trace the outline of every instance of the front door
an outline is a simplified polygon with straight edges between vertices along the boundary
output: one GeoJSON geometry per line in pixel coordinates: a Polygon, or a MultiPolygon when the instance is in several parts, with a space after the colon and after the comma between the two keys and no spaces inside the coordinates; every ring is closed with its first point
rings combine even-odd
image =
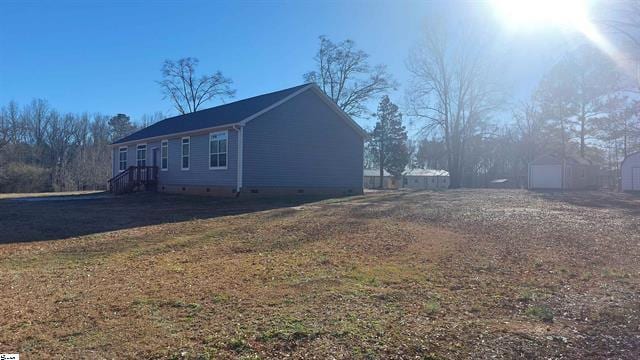
{"type": "Polygon", "coordinates": [[[632,170],[632,190],[640,190],[640,167],[633,167],[632,170]]]}
{"type": "Polygon", "coordinates": [[[154,167],[160,166],[158,164],[158,159],[159,149],[157,148],[153,148],[152,151],[152,162],[154,167]]]}

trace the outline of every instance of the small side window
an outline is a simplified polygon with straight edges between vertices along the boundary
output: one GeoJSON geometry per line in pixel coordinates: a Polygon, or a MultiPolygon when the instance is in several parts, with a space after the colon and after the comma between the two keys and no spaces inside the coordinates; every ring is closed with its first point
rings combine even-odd
{"type": "Polygon", "coordinates": [[[145,144],[139,144],[141,145],[137,145],[137,166],[141,166],[142,167],[146,166],[146,159],[147,145],[145,144]]]}
{"type": "Polygon", "coordinates": [[[182,164],[181,168],[183,169],[181,170],[188,170],[190,165],[190,137],[183,137],[181,141],[182,164]]]}
{"type": "Polygon", "coordinates": [[[120,148],[119,149],[119,171],[122,171],[126,170],[127,166],[127,147],[122,147],[120,148]]]}
{"type": "Polygon", "coordinates": [[[168,170],[168,140],[163,140],[161,143],[161,170],[168,170]]]}

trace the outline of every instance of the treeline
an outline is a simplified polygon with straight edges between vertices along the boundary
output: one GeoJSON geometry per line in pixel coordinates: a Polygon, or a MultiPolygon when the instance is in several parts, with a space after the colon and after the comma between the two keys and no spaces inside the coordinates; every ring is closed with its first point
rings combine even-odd
{"type": "MultiPolygon", "coordinates": [[[[499,96],[481,99],[468,98],[469,106],[477,100],[476,107],[484,107],[495,110],[458,122],[451,118],[445,123],[451,136],[456,138],[448,141],[442,126],[444,120],[438,111],[424,112],[414,101],[411,111],[418,116],[426,117],[426,133],[412,144],[412,167],[426,167],[453,170],[457,174],[460,187],[485,187],[492,179],[507,178],[513,187],[526,186],[528,163],[540,155],[551,154],[584,158],[601,166],[603,170],[602,178],[611,186],[615,185],[620,163],[627,154],[640,150],[640,102],[637,82],[625,72],[622,67],[600,50],[589,44],[585,44],[569,52],[545,74],[529,100],[511,106],[499,96]],[[512,114],[506,121],[496,117],[497,110],[510,109],[512,114]],[[460,160],[456,167],[452,168],[452,152],[460,160]]],[[[480,79],[466,78],[468,88],[475,89],[480,79]]],[[[435,102],[428,102],[426,106],[436,108],[442,105],[435,102]]],[[[469,108],[468,113],[473,115],[474,108],[469,108]]]]}
{"type": "MultiPolygon", "coordinates": [[[[24,107],[13,101],[0,108],[0,192],[28,192],[94,190],[105,189],[107,179],[111,176],[110,162],[111,156],[108,145],[112,141],[136,130],[139,126],[132,123],[129,117],[123,114],[112,116],[83,113],[79,114],[58,112],[44,99],[35,99],[24,107]]],[[[140,120],[148,125],[162,118],[162,114],[158,114],[146,115],[140,120]]]]}

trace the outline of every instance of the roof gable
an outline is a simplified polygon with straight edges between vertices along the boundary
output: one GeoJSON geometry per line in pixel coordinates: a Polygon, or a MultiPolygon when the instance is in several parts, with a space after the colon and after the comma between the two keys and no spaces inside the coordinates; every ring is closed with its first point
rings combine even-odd
{"type": "Polygon", "coordinates": [[[178,134],[184,134],[202,130],[234,125],[243,125],[305,91],[310,89],[324,101],[333,111],[362,137],[367,138],[368,134],[349,116],[343,111],[315,84],[306,84],[245,99],[211,108],[202,110],[165,119],[140,130],[116,141],[112,145],[120,144],[152,138],[160,138],[178,134]]]}
{"type": "MultiPolygon", "coordinates": [[[[563,159],[561,155],[553,154],[544,154],[534,159],[530,164],[533,165],[560,165],[563,163],[563,159]]],[[[564,157],[564,163],[574,165],[590,165],[593,163],[589,160],[578,156],[572,156],[568,155],[564,157]]]]}

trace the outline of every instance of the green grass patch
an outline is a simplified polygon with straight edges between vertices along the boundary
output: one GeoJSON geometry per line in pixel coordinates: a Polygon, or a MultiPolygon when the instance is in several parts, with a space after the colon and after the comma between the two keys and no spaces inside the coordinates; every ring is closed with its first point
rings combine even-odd
{"type": "Polygon", "coordinates": [[[425,313],[429,315],[433,315],[439,312],[441,308],[439,301],[435,299],[431,299],[424,304],[423,308],[425,313]]]}
{"type": "Polygon", "coordinates": [[[227,342],[226,347],[229,350],[239,353],[245,352],[251,350],[251,348],[247,342],[242,338],[232,338],[227,342]]]}
{"type": "Polygon", "coordinates": [[[293,341],[305,339],[311,339],[317,337],[320,333],[320,332],[304,323],[302,320],[296,319],[280,319],[269,329],[260,334],[257,338],[259,341],[266,342],[274,340],[293,341]]]}
{"type": "Polygon", "coordinates": [[[534,305],[536,306],[531,306],[525,311],[526,315],[533,317],[545,322],[552,322],[554,318],[553,311],[549,307],[542,305],[534,305]]]}

